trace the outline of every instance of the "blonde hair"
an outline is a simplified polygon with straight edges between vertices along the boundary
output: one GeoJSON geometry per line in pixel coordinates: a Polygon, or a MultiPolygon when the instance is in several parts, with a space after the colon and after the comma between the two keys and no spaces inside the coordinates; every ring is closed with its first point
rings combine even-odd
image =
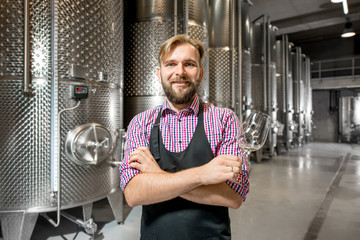
{"type": "Polygon", "coordinates": [[[199,58],[200,62],[201,65],[205,54],[204,46],[200,40],[190,38],[188,35],[184,34],[181,35],[177,35],[172,37],[167,40],[161,45],[158,57],[159,64],[161,65],[161,63],[164,57],[165,57],[173,50],[179,45],[187,43],[195,47],[199,53],[200,59],[199,58]]]}

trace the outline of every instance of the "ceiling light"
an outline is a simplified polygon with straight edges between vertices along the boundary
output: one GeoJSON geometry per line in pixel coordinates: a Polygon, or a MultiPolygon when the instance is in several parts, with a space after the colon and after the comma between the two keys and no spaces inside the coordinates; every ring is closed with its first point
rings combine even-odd
{"type": "Polygon", "coordinates": [[[348,9],[348,5],[347,0],[331,0],[332,3],[342,3],[343,9],[343,11],[345,15],[348,14],[349,10],[348,9]]]}
{"type": "Polygon", "coordinates": [[[349,11],[348,8],[347,0],[343,0],[345,1],[342,1],[343,9],[343,11],[345,15],[348,14],[349,11]]]}
{"type": "Polygon", "coordinates": [[[345,27],[341,36],[341,37],[346,38],[354,36],[356,34],[352,28],[352,23],[348,21],[347,23],[346,21],[345,27]]]}

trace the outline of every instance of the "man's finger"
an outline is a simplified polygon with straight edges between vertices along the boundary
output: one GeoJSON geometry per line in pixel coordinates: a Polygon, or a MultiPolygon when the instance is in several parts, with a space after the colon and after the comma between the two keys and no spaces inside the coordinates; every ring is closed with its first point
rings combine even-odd
{"type": "Polygon", "coordinates": [[[242,166],[242,162],[234,160],[229,160],[224,163],[225,165],[239,168],[242,166]]]}
{"type": "Polygon", "coordinates": [[[133,163],[129,163],[129,167],[134,168],[140,171],[141,171],[141,164],[137,162],[131,162],[133,163]]]}

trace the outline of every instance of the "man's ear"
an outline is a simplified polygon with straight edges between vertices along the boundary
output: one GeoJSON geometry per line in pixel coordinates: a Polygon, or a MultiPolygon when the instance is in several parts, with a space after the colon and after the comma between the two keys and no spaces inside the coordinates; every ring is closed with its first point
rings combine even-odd
{"type": "Polygon", "coordinates": [[[200,77],[199,75],[200,83],[202,83],[204,74],[204,69],[205,68],[201,67],[200,72],[200,77]]]}
{"type": "Polygon", "coordinates": [[[160,67],[157,67],[157,75],[158,81],[161,85],[161,78],[160,67]]]}

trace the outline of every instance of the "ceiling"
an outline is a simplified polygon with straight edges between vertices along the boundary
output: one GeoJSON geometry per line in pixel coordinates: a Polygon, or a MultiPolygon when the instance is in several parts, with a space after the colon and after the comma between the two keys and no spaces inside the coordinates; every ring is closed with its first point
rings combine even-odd
{"type": "MultiPolygon", "coordinates": [[[[329,0],[250,0],[253,5],[249,11],[250,19],[253,20],[264,14],[269,16],[271,24],[275,26],[279,29],[277,35],[286,34],[289,36],[289,40],[296,44],[300,44],[305,42],[330,39],[335,38],[339,38],[344,28],[346,22],[346,18],[343,12],[342,3],[333,3],[329,0]]],[[[348,16],[353,25],[352,26],[356,33],[360,34],[360,0],[347,0],[348,4],[349,12],[348,16]]]]}

